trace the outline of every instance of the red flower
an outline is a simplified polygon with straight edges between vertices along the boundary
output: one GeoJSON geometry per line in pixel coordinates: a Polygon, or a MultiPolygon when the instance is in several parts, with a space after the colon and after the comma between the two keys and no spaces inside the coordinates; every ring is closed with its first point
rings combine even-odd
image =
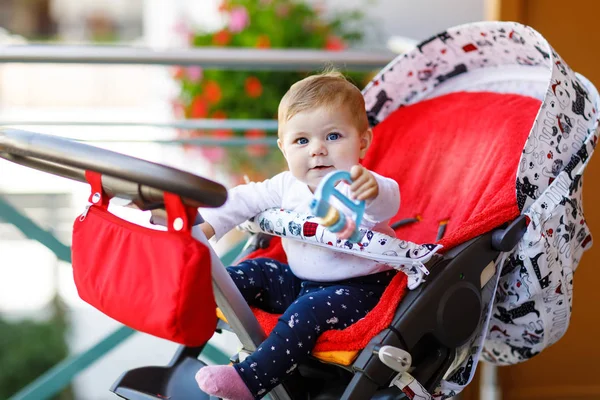
{"type": "MultiPolygon", "coordinates": [[[[202,148],[203,155],[210,161],[214,162],[218,162],[222,160],[226,155],[226,149],[222,146],[206,146],[202,148]]],[[[209,132],[209,135],[213,138],[217,138],[221,139],[228,138],[234,135],[232,130],[226,129],[216,129],[209,132]]],[[[228,118],[223,110],[217,110],[212,113],[211,118],[221,120],[228,118]]]]}
{"type": "Polygon", "coordinates": [[[198,95],[192,101],[190,107],[190,116],[193,118],[203,118],[207,116],[208,108],[208,104],[206,100],[202,97],[198,95]]]}
{"type": "Polygon", "coordinates": [[[218,9],[219,12],[226,12],[230,10],[231,8],[231,4],[229,4],[229,1],[225,0],[223,0],[219,6],[218,9]]]}
{"type": "Polygon", "coordinates": [[[266,35],[260,35],[257,40],[256,47],[256,48],[267,49],[265,48],[270,48],[271,46],[270,38],[266,35]]]}
{"type": "Polygon", "coordinates": [[[345,49],[345,45],[341,38],[340,38],[336,36],[328,36],[326,40],[325,48],[330,51],[339,51],[345,49]]]}
{"type": "MultiPolygon", "coordinates": [[[[231,129],[215,129],[212,133],[212,137],[216,138],[220,138],[223,139],[232,137],[234,133],[231,129]]],[[[227,116],[225,112],[221,110],[217,110],[212,113],[212,118],[218,120],[224,120],[228,117],[227,116]]]]}
{"type": "Polygon", "coordinates": [[[245,84],[245,90],[249,97],[254,98],[260,97],[263,91],[263,87],[259,79],[253,76],[251,76],[246,79],[245,84]]]}
{"type": "Polygon", "coordinates": [[[221,110],[217,110],[212,113],[212,118],[215,119],[219,120],[223,120],[227,118],[227,116],[225,112],[221,110]]]}
{"type": "MultiPolygon", "coordinates": [[[[263,156],[267,154],[268,150],[267,146],[263,144],[253,144],[247,146],[246,149],[250,155],[257,157],[263,156]]],[[[245,131],[244,136],[248,139],[261,139],[267,136],[265,130],[255,129],[252,129],[245,131]]]]}
{"type": "Polygon", "coordinates": [[[176,66],[172,68],[171,73],[171,74],[174,79],[181,80],[185,77],[186,73],[184,68],[180,66],[176,66]]]}
{"type": "Polygon", "coordinates": [[[204,94],[207,101],[212,104],[216,104],[221,100],[222,96],[221,89],[218,83],[212,80],[206,82],[204,89],[204,94]]]}
{"type": "Polygon", "coordinates": [[[212,134],[213,137],[215,138],[224,139],[229,138],[233,136],[233,131],[229,129],[215,129],[212,134]]]}
{"type": "Polygon", "coordinates": [[[214,44],[218,46],[226,46],[231,40],[231,35],[229,31],[225,29],[224,29],[214,34],[213,39],[213,44],[214,44]]]}

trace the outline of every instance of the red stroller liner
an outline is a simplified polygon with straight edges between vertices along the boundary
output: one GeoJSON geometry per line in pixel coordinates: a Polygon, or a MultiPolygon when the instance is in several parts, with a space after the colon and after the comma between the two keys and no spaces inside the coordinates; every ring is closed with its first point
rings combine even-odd
{"type": "MultiPolygon", "coordinates": [[[[441,222],[447,223],[446,236],[440,241],[445,251],[516,218],[520,213],[517,205],[515,181],[521,153],[541,104],[540,100],[520,95],[485,92],[457,92],[399,108],[374,128],[374,141],[363,163],[367,168],[394,179],[399,183],[402,199],[399,213],[391,222],[419,215],[420,221],[397,229],[397,237],[417,243],[429,243],[435,240],[441,222]]],[[[406,277],[399,273],[386,290],[377,306],[362,320],[345,329],[327,331],[319,337],[314,351],[344,351],[361,349],[376,335],[391,323],[395,311],[406,290],[406,277]]],[[[246,258],[268,257],[287,262],[280,239],[275,237],[268,249],[256,251],[246,258]]],[[[266,332],[270,332],[277,322],[278,316],[254,308],[255,315],[266,332]]]]}

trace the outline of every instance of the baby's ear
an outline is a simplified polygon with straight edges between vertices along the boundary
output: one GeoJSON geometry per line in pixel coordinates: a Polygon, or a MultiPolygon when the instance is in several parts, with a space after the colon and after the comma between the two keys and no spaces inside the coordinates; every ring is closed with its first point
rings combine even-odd
{"type": "Polygon", "coordinates": [[[364,131],[361,135],[360,146],[360,159],[362,159],[365,157],[366,153],[372,142],[373,134],[372,130],[373,129],[369,128],[368,129],[364,131]]]}
{"type": "Polygon", "coordinates": [[[279,139],[278,137],[277,142],[278,147],[284,156],[286,159],[287,157],[283,147],[283,144],[280,138],[279,139]]]}

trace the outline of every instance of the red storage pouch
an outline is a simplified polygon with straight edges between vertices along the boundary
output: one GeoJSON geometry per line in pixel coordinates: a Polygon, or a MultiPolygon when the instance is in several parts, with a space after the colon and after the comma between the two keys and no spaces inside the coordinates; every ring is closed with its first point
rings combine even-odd
{"type": "Polygon", "coordinates": [[[92,187],[89,207],[74,223],[72,246],[72,262],[74,279],[79,295],[83,300],[108,316],[136,330],[189,346],[198,346],[207,342],[213,334],[217,323],[211,277],[211,258],[209,249],[191,236],[191,226],[197,211],[193,208],[186,208],[179,197],[165,192],[165,202],[168,218],[168,231],[160,231],[140,226],[117,217],[108,211],[109,198],[102,190],[100,174],[87,171],[86,178],[92,187]]]}

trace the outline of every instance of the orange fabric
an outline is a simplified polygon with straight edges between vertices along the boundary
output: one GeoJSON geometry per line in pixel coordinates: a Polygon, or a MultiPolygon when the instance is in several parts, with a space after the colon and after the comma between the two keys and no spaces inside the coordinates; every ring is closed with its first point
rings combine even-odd
{"type": "Polygon", "coordinates": [[[316,358],[322,361],[327,362],[348,366],[352,364],[359,354],[360,350],[354,350],[352,351],[333,351],[313,352],[312,355],[316,358]]]}

